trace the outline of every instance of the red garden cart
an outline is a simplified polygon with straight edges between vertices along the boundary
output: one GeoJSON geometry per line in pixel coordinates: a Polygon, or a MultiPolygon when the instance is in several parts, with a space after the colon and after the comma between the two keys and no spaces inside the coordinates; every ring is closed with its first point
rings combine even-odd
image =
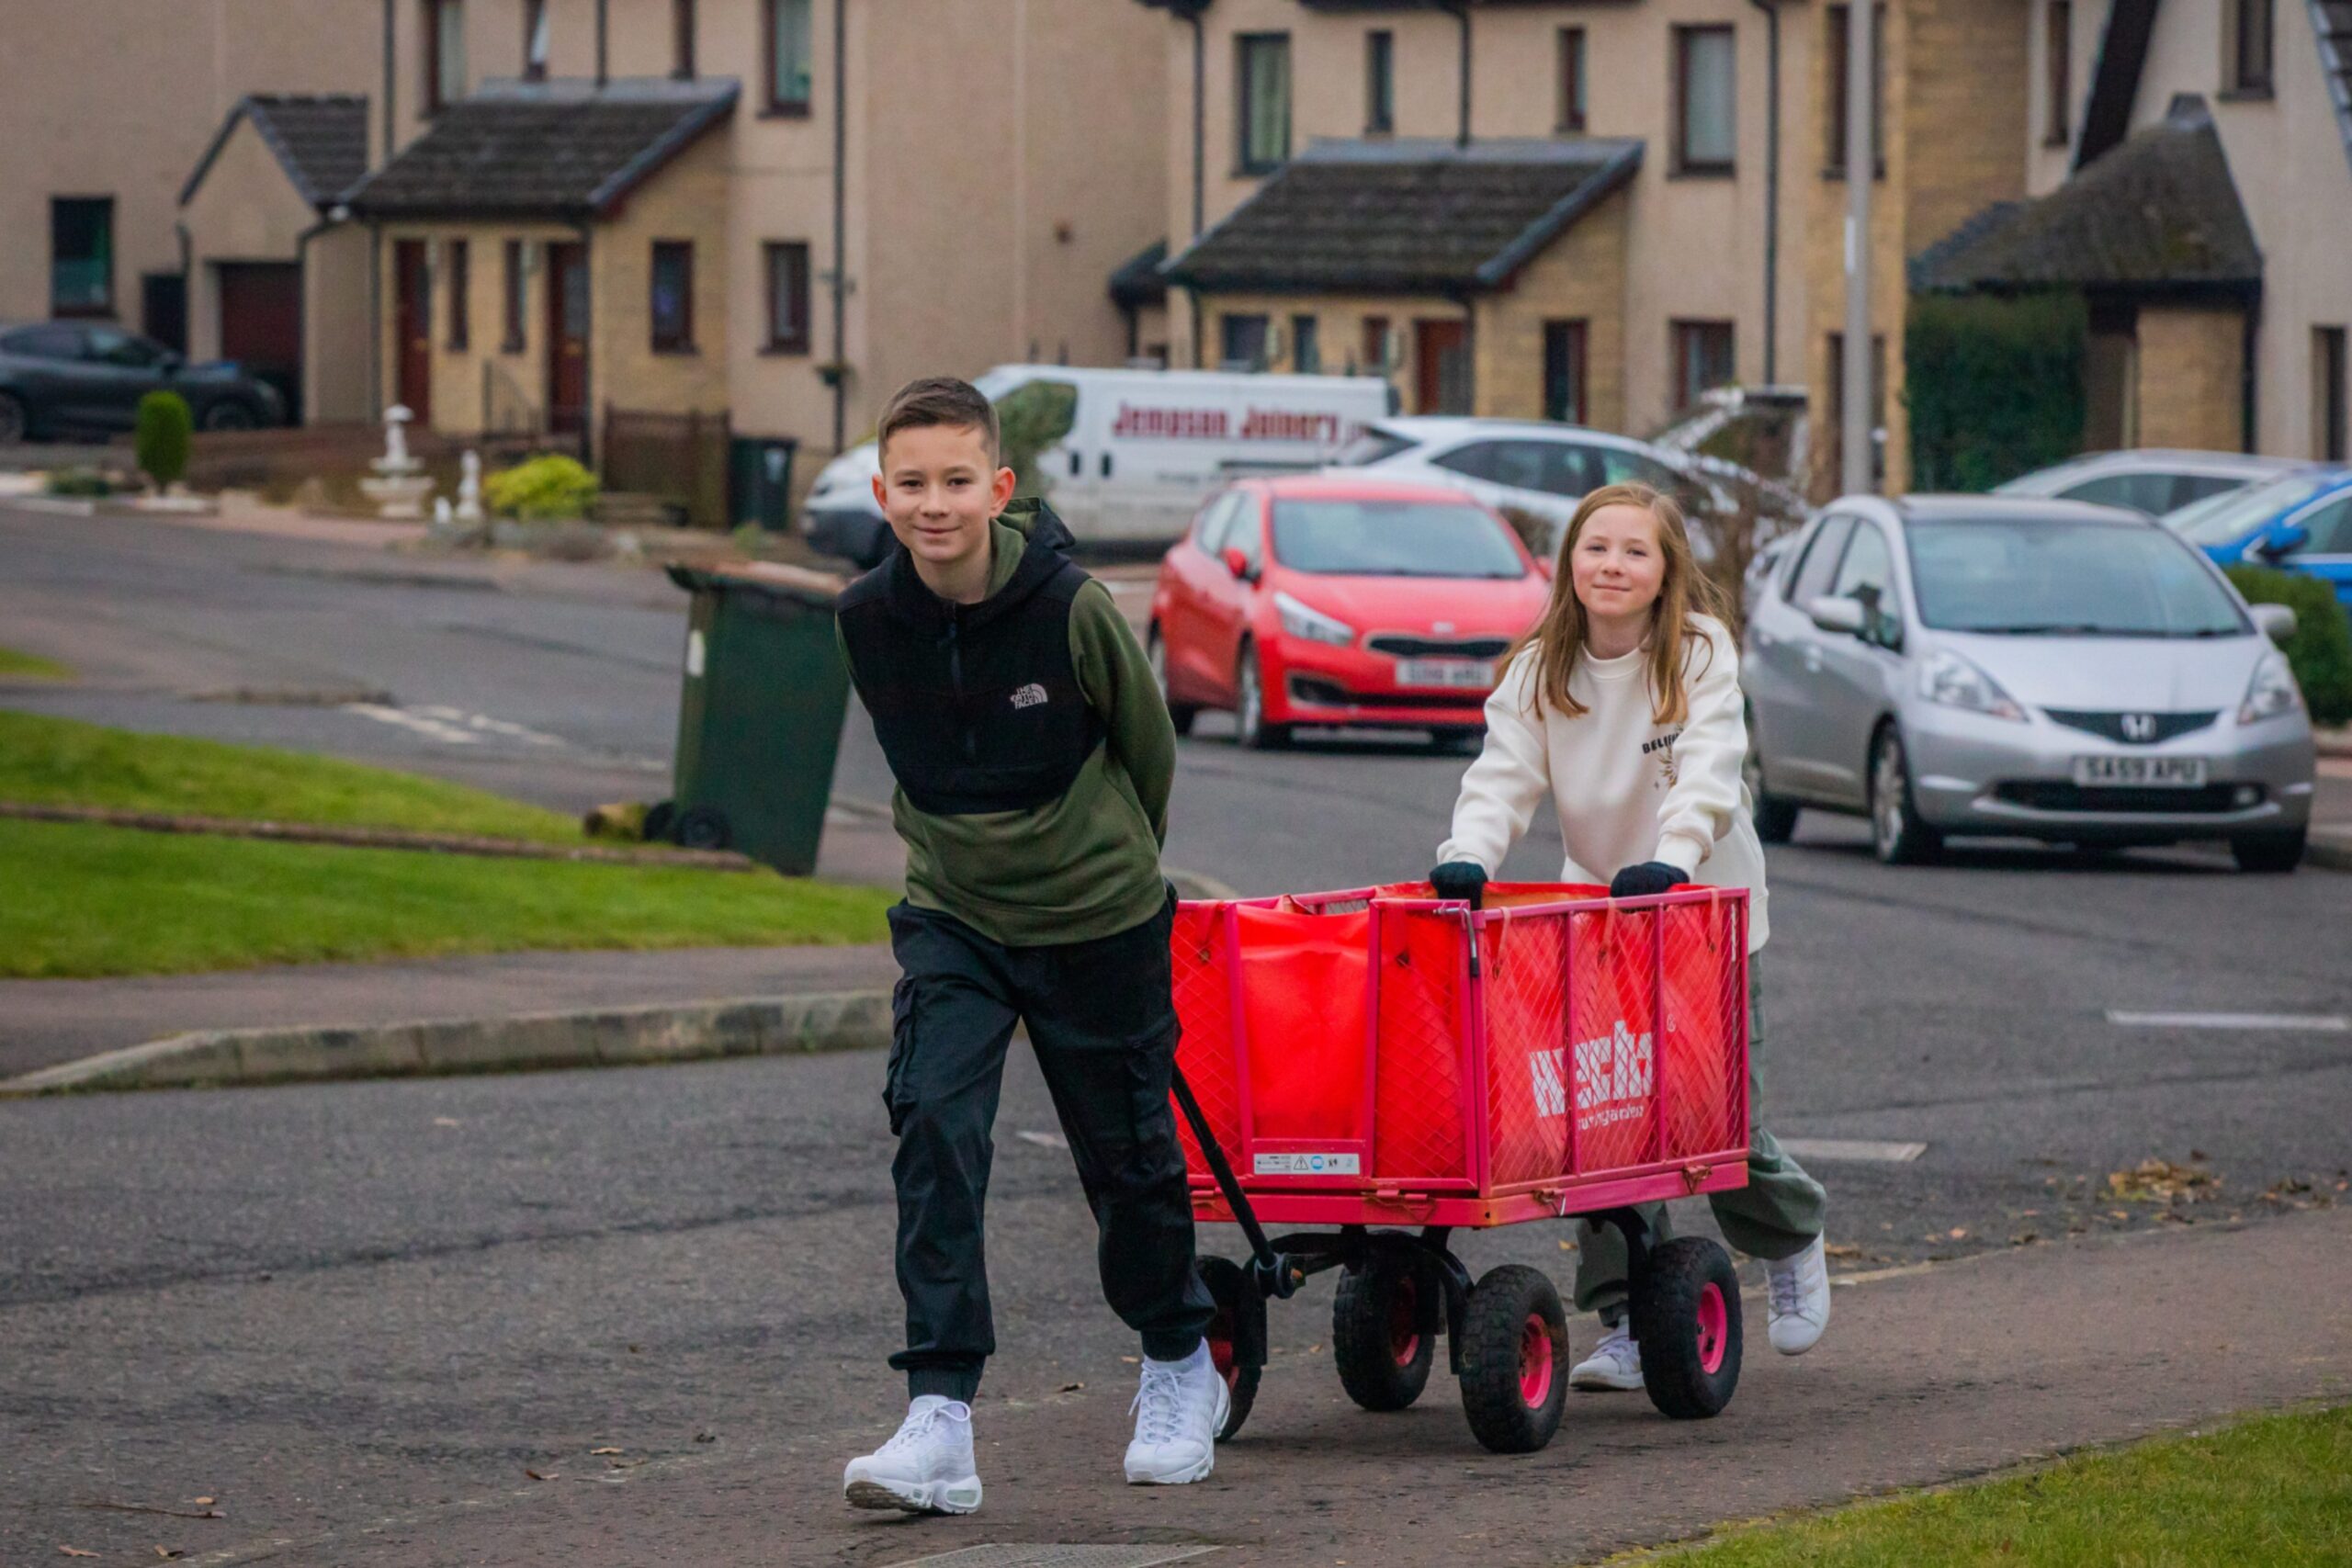
{"type": "Polygon", "coordinates": [[[1223,1438],[1245,1421],[1266,1360],[1266,1302],[1291,1297],[1312,1274],[1342,1269],[1334,1308],[1334,1357],[1346,1392],[1367,1410],[1404,1409],[1424,1391],[1442,1335],[1474,1435],[1496,1452],[1535,1451],[1550,1441],[1561,1416],[1570,1361],[1562,1299],[1542,1270],[1507,1263],[1474,1280],[1448,1246],[1452,1232],[1580,1215],[1617,1227],[1627,1244],[1630,1317],[1650,1399],[1670,1417],[1709,1417],[1725,1406],[1737,1382],[1742,1342],[1737,1280],[1725,1250],[1704,1237],[1652,1244],[1634,1205],[1744,1186],[1747,1137],[1747,894],[1690,887],[1651,897],[1611,900],[1602,887],[1492,884],[1478,909],[1414,884],[1325,894],[1182,903],[1171,936],[1176,1005],[1184,1028],[1174,1087],[1197,1220],[1238,1224],[1249,1242],[1247,1262],[1204,1257],[1199,1269],[1218,1308],[1209,1344],[1233,1395],[1223,1438]],[[1318,1227],[1269,1235],[1267,1225],[1318,1227]]]}

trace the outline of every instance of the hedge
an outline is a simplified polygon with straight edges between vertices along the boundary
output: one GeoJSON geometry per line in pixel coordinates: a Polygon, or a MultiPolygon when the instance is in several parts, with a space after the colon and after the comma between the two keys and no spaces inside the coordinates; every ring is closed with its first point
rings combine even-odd
{"type": "Polygon", "coordinates": [[[1904,338],[1913,490],[1979,492],[2077,454],[2085,428],[2084,362],[2087,334],[2086,307],[2076,293],[2048,293],[2012,298],[1914,294],[1904,338]]]}
{"type": "Polygon", "coordinates": [[[2297,632],[2283,647],[2314,723],[2332,727],[2352,722],[2352,619],[2328,581],[2315,577],[2253,566],[2232,566],[2226,573],[2250,604],[2283,604],[2295,611],[2297,632]]]}

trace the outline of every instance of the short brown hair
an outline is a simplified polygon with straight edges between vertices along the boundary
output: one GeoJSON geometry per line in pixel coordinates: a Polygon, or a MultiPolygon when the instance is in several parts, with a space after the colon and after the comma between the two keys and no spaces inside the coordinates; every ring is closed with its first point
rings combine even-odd
{"type": "Polygon", "coordinates": [[[877,449],[886,447],[891,435],[907,429],[940,426],[978,430],[992,462],[1001,453],[1001,433],[997,412],[988,398],[971,384],[953,377],[924,378],[910,382],[892,396],[885,409],[878,426],[877,449]]]}

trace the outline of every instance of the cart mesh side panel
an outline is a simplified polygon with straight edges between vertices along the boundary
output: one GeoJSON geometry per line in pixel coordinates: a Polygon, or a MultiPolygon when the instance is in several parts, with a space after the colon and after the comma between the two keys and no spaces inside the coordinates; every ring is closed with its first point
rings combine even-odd
{"type": "MultiPolygon", "coordinates": [[[[1221,906],[1210,904],[1180,904],[1171,936],[1173,1000],[1183,1032],[1178,1062],[1217,1142],[1231,1155],[1239,1155],[1243,1133],[1233,1039],[1233,973],[1221,906]]],[[[1190,1170],[1201,1174],[1208,1169],[1187,1119],[1178,1114],[1178,1126],[1190,1170]]]]}
{"type": "Polygon", "coordinates": [[[1742,1124],[1746,1024],[1744,930],[1738,904],[1728,901],[1673,904],[1660,910],[1664,960],[1660,1093],[1665,1159],[1682,1160],[1745,1146],[1747,1128],[1742,1124]]]}
{"type": "Polygon", "coordinates": [[[1380,919],[1378,1057],[1375,1063],[1374,1176],[1395,1181],[1466,1180],[1471,1177],[1463,1116],[1467,1055],[1463,1036],[1459,953],[1463,927],[1459,916],[1385,910],[1380,919]]]}

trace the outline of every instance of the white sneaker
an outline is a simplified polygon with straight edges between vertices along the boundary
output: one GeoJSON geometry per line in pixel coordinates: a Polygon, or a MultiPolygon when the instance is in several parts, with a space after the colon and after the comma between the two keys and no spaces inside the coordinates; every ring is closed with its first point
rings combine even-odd
{"type": "Polygon", "coordinates": [[[1644,1388],[1638,1345],[1631,1335],[1629,1316],[1613,1326],[1604,1325],[1604,1334],[1590,1356],[1572,1368],[1569,1377],[1569,1387],[1584,1391],[1632,1392],[1644,1388]]]}
{"type": "Polygon", "coordinates": [[[918,1513],[969,1514],[979,1506],[983,1491],[975,1468],[969,1405],[936,1394],[914,1398],[900,1429],[877,1452],[851,1461],[844,1472],[844,1498],[854,1507],[918,1513]]]}
{"type": "Polygon", "coordinates": [[[1766,1261],[1769,1299],[1769,1336],[1773,1348],[1782,1355],[1801,1355],[1820,1340],[1831,1315],[1831,1294],[1823,1238],[1816,1236],[1804,1249],[1787,1258],[1766,1261]]]}
{"type": "Polygon", "coordinates": [[[1213,1471],[1216,1437],[1229,1414],[1230,1393],[1204,1342],[1186,1359],[1176,1363],[1145,1359],[1140,1386],[1132,1408],[1136,1416],[1136,1433],[1125,1456],[1125,1474],[1130,1483],[1184,1484],[1205,1479],[1213,1471]]]}

